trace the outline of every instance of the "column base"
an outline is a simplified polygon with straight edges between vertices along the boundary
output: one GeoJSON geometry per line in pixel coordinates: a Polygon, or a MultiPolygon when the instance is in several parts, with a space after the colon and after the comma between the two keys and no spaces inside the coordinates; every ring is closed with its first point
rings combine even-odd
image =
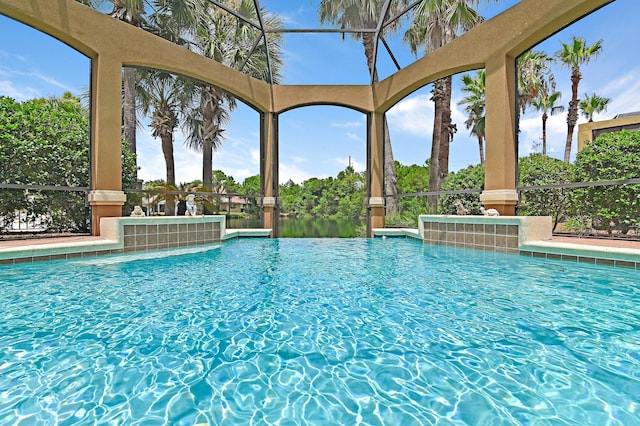
{"type": "Polygon", "coordinates": [[[518,201],[518,193],[514,190],[485,190],[480,195],[480,200],[486,210],[493,208],[497,210],[502,216],[515,216],[515,207],[518,201]]]}
{"type": "Polygon", "coordinates": [[[276,217],[275,219],[275,208],[272,206],[264,206],[262,212],[262,225],[264,229],[271,229],[270,237],[273,238],[277,236],[274,233],[276,217]]]}
{"type": "Polygon", "coordinates": [[[115,190],[91,190],[88,195],[88,200],[91,207],[91,216],[92,221],[91,230],[93,236],[100,236],[100,219],[103,217],[122,217],[122,207],[126,201],[126,195],[123,191],[115,190]]]}
{"type": "Polygon", "coordinates": [[[261,201],[262,207],[262,224],[263,228],[267,229],[271,229],[270,237],[273,238],[278,237],[277,220],[277,201],[276,197],[263,197],[261,201]]]}
{"type": "Polygon", "coordinates": [[[383,197],[371,197],[368,199],[369,215],[369,220],[368,222],[370,226],[367,230],[367,237],[373,237],[373,228],[384,228],[385,224],[385,201],[383,197]]]}

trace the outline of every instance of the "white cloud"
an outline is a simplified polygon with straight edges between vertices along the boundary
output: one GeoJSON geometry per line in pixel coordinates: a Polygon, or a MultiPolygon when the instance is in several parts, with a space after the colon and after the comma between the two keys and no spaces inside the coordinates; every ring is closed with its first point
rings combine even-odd
{"type": "Polygon", "coordinates": [[[354,133],[348,132],[345,135],[348,137],[346,138],[357,141],[362,141],[362,138],[358,135],[354,133]]]}
{"type": "Polygon", "coordinates": [[[293,162],[297,164],[303,163],[307,162],[307,159],[303,157],[297,156],[293,156],[291,157],[290,157],[293,162]]]}
{"type": "Polygon", "coordinates": [[[411,97],[400,102],[387,112],[386,116],[393,131],[399,130],[410,134],[423,136],[431,133],[433,126],[433,104],[429,99],[429,94],[423,94],[411,97]]]}
{"type": "MultiPolygon", "coordinates": [[[[542,152],[542,126],[541,113],[532,111],[520,120],[520,131],[519,140],[520,144],[519,155],[524,156],[528,155],[534,152],[542,152]]],[[[549,117],[546,124],[547,140],[547,153],[555,157],[564,156],[564,151],[566,140],[567,129],[566,118],[566,113],[561,113],[549,117]]]]}
{"type": "Polygon", "coordinates": [[[634,70],[623,75],[609,82],[598,91],[607,96],[609,96],[612,94],[620,94],[624,93],[628,91],[630,87],[636,86],[637,88],[638,83],[637,76],[638,70],[634,70]]]}
{"type": "Polygon", "coordinates": [[[236,182],[241,183],[248,177],[258,175],[259,173],[259,158],[260,153],[259,149],[250,149],[248,152],[249,156],[245,155],[247,150],[243,150],[243,155],[236,155],[231,152],[220,152],[218,157],[214,153],[214,169],[221,169],[225,174],[234,178],[236,182]]]}
{"type": "Polygon", "coordinates": [[[41,93],[36,89],[26,86],[22,86],[17,87],[10,81],[4,80],[0,80],[0,95],[12,98],[19,102],[21,102],[36,98],[42,97],[41,93]]]}
{"type": "Polygon", "coordinates": [[[39,79],[43,81],[48,85],[57,87],[62,89],[66,91],[72,91],[75,89],[60,82],[54,78],[40,73],[33,72],[31,73],[24,74],[25,77],[31,78],[35,78],[39,79]]]}
{"type": "Polygon", "coordinates": [[[619,114],[630,112],[640,111],[640,99],[637,94],[640,93],[640,80],[636,79],[640,70],[635,70],[618,79],[613,81],[602,89],[603,96],[611,97],[611,101],[606,112],[595,116],[593,120],[600,119],[609,119],[619,114]]]}
{"type": "Polygon", "coordinates": [[[360,127],[364,125],[364,123],[363,122],[353,121],[348,121],[346,122],[337,122],[331,123],[331,127],[345,128],[346,127],[350,128],[351,127],[360,127]]]}
{"type": "Polygon", "coordinates": [[[305,181],[313,177],[319,177],[309,173],[296,165],[294,165],[287,163],[280,163],[279,172],[279,183],[283,184],[290,180],[298,184],[300,184],[305,181]]]}

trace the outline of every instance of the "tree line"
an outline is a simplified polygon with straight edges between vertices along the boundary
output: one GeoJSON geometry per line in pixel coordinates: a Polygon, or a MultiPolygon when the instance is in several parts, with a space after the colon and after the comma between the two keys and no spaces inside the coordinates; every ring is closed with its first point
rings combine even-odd
{"type": "MultiPolygon", "coordinates": [[[[9,97],[0,97],[0,158],[4,161],[0,171],[0,184],[13,184],[63,187],[65,191],[33,189],[0,189],[0,230],[7,230],[20,214],[29,219],[40,218],[50,231],[89,232],[89,218],[85,187],[89,187],[89,113],[78,98],[68,93],[57,99],[36,99],[19,103],[9,97]]],[[[553,216],[554,226],[563,222],[569,231],[586,232],[591,229],[625,233],[640,226],[640,184],[612,184],[590,187],[544,187],[578,182],[604,182],[637,178],[640,174],[640,132],[623,131],[602,134],[580,151],[573,164],[538,153],[519,159],[519,184],[522,188],[518,214],[553,216]]],[[[290,181],[280,185],[280,212],[286,216],[303,219],[320,218],[364,223],[366,217],[365,174],[348,167],[334,177],[309,179],[301,183],[290,181]]],[[[441,196],[436,210],[431,209],[422,193],[429,186],[430,164],[428,159],[423,165],[404,165],[396,161],[399,213],[387,216],[387,225],[415,226],[418,214],[433,213],[453,214],[455,202],[462,202],[471,214],[480,214],[479,190],[484,186],[484,166],[479,164],[448,174],[442,185],[443,190],[469,190],[467,194],[446,194],[441,196]]],[[[219,197],[202,194],[198,201],[208,203],[211,211],[220,211],[220,198],[231,193],[245,198],[245,212],[247,216],[259,217],[260,178],[257,174],[239,182],[218,169],[212,172],[212,188],[205,188],[200,180],[179,186],[185,192],[213,191],[219,197]]],[[[135,157],[123,140],[123,188],[133,188],[136,183],[135,157]]],[[[128,202],[123,208],[123,215],[129,214],[141,195],[129,194],[128,202]]],[[[164,185],[164,180],[145,183],[149,193],[164,185]]]]}
{"type": "MultiPolygon", "coordinates": [[[[8,97],[0,96],[0,184],[56,187],[61,190],[35,189],[0,189],[0,232],[10,230],[15,221],[30,222],[37,221],[50,232],[77,232],[84,233],[90,231],[90,217],[86,190],[89,186],[89,110],[83,107],[80,99],[67,92],[60,98],[40,99],[18,102],[8,97]]],[[[136,184],[136,166],[135,155],[129,151],[127,144],[122,143],[122,184],[124,188],[133,188],[136,184]]],[[[132,207],[130,203],[123,208],[128,214],[132,207]]]]}

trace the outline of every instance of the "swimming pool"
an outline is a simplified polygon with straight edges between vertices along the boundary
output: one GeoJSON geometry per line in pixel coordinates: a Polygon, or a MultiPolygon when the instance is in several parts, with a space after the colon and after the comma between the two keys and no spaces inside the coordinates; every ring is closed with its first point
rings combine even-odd
{"type": "Polygon", "coordinates": [[[121,256],[17,265],[0,267],[0,303],[3,319],[0,323],[0,424],[172,424],[393,425],[640,424],[640,274],[634,270],[529,258],[521,256],[426,245],[415,240],[391,239],[251,239],[226,242],[221,247],[183,255],[150,259],[121,256]]]}

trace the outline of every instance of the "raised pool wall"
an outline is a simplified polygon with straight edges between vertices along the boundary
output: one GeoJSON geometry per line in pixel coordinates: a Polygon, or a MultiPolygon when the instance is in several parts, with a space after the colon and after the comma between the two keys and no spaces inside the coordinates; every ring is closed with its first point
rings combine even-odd
{"type": "Polygon", "coordinates": [[[101,218],[101,235],[107,239],[121,242],[123,252],[132,252],[210,244],[220,242],[222,233],[225,228],[225,216],[165,217],[101,218]]]}
{"type": "Polygon", "coordinates": [[[213,244],[237,237],[269,237],[271,229],[226,229],[226,216],[219,215],[189,217],[185,216],[129,217],[110,217],[101,219],[101,237],[89,237],[75,241],[61,240],[49,243],[40,242],[32,244],[27,244],[16,247],[0,247],[0,264],[27,262],[128,253],[155,250],[181,248],[213,244]]]}
{"type": "Polygon", "coordinates": [[[552,220],[550,216],[467,216],[445,215],[420,215],[418,222],[418,231],[425,243],[517,254],[527,242],[550,239],[552,235],[552,220]]]}

